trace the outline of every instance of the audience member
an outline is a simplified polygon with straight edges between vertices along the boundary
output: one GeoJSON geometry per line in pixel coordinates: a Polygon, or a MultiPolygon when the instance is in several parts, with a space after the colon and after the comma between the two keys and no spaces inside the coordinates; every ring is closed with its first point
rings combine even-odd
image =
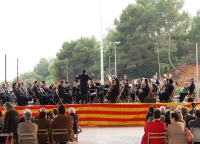
{"type": "MultiPolygon", "coordinates": [[[[27,110],[31,110],[29,108],[25,108],[23,112],[23,116],[19,119],[19,123],[24,122],[25,122],[25,120],[24,115],[27,110]]],[[[31,120],[33,123],[35,120],[35,118],[32,117],[31,120]]]]}
{"type": "Polygon", "coordinates": [[[54,112],[50,111],[47,113],[47,117],[52,123],[54,116],[53,118],[53,113],[54,112]]]}
{"type": "MultiPolygon", "coordinates": [[[[182,118],[180,117],[182,117],[178,111],[175,111],[171,113],[171,117],[170,118],[171,124],[168,125],[167,130],[167,134],[170,134],[171,136],[171,137],[175,135],[175,133],[185,132],[185,123],[181,122],[180,122],[182,118]]],[[[186,139],[175,138],[171,139],[172,138],[168,137],[168,144],[186,144],[186,139]]]]}
{"type": "MultiPolygon", "coordinates": [[[[24,122],[18,124],[17,133],[19,138],[20,134],[27,133],[33,133],[37,134],[38,128],[38,126],[34,123],[31,121],[32,115],[31,111],[29,110],[31,109],[26,109],[24,112],[24,114],[25,122],[24,122]]],[[[37,144],[37,136],[36,134],[35,139],[23,140],[20,141],[21,144],[37,144]]]]}
{"type": "MultiPolygon", "coordinates": [[[[38,126],[38,129],[49,129],[51,121],[48,119],[47,118],[47,114],[45,110],[41,110],[38,117],[35,121],[35,122],[38,126]]],[[[47,138],[48,137],[40,136],[39,134],[38,138],[38,142],[40,143],[43,143],[48,141],[47,138]]]]}
{"type": "MultiPolygon", "coordinates": [[[[166,130],[166,125],[165,123],[160,121],[161,113],[162,112],[158,109],[155,109],[153,113],[154,121],[146,123],[145,127],[144,128],[145,133],[144,133],[141,144],[147,144],[148,136],[148,134],[149,132],[154,133],[158,133],[165,132],[166,130]]],[[[150,144],[164,144],[165,139],[161,138],[157,138],[159,139],[150,139],[150,144]]]]}
{"type": "Polygon", "coordinates": [[[153,120],[153,112],[155,108],[154,104],[153,106],[152,104],[149,108],[148,114],[147,114],[146,118],[146,122],[149,122],[153,120]]]}
{"type": "MultiPolygon", "coordinates": [[[[196,119],[195,120],[191,120],[188,125],[190,128],[200,128],[200,109],[198,109],[195,111],[195,115],[196,119]]],[[[192,131],[191,131],[194,137],[194,139],[200,139],[200,137],[199,130],[194,130],[192,131]]],[[[199,143],[195,143],[195,144],[199,144],[200,142],[199,143]]]]}
{"type": "Polygon", "coordinates": [[[193,112],[196,107],[196,103],[192,102],[194,103],[191,103],[191,108],[192,108],[189,112],[189,114],[193,115],[195,113],[193,112]]]}
{"type": "Polygon", "coordinates": [[[58,116],[58,110],[59,109],[55,108],[53,110],[53,116],[54,118],[58,116]]]}
{"type": "Polygon", "coordinates": [[[13,133],[14,139],[16,139],[16,141],[18,140],[17,129],[17,128],[19,121],[19,115],[18,111],[14,110],[14,106],[9,102],[6,102],[4,106],[6,111],[5,115],[4,120],[3,132],[6,133],[13,133]]]}
{"type": "Polygon", "coordinates": [[[183,118],[186,124],[186,127],[188,127],[188,125],[189,121],[194,117],[188,113],[188,111],[187,107],[182,107],[181,110],[182,115],[183,113],[183,118]]]}
{"type": "MultiPolygon", "coordinates": [[[[68,116],[64,113],[66,113],[66,110],[65,105],[61,104],[62,105],[59,105],[58,109],[59,115],[55,118],[54,119],[50,126],[50,129],[68,129],[68,140],[71,142],[73,142],[74,137],[73,126],[73,117],[69,116],[68,116]]],[[[64,144],[67,138],[65,135],[56,135],[55,138],[56,142],[60,142],[60,144],[64,144]]]]}
{"type": "Polygon", "coordinates": [[[75,109],[72,107],[70,107],[69,110],[69,115],[73,117],[74,121],[73,130],[74,130],[74,134],[78,134],[78,133],[82,132],[82,130],[79,125],[79,119],[77,114],[75,114],[75,109]]]}
{"type": "Polygon", "coordinates": [[[1,126],[1,129],[4,124],[4,119],[2,117],[2,111],[0,111],[0,128],[1,126]]]}

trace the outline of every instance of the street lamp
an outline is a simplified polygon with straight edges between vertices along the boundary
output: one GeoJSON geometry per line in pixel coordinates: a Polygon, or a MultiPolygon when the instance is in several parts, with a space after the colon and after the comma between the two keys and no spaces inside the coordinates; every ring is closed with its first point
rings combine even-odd
{"type": "Polygon", "coordinates": [[[110,42],[110,46],[112,44],[114,44],[114,48],[115,56],[115,76],[117,79],[117,72],[116,59],[116,44],[120,44],[122,42],[118,41],[114,41],[116,42],[110,42]]]}

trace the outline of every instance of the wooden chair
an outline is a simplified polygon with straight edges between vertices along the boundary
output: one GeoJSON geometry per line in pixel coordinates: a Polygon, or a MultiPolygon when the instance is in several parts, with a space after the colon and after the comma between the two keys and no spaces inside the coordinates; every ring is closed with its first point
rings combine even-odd
{"type": "Polygon", "coordinates": [[[19,144],[21,143],[21,140],[36,140],[37,138],[37,133],[21,133],[23,134],[19,134],[19,139],[18,137],[19,141],[19,144]]]}
{"type": "Polygon", "coordinates": [[[148,135],[148,139],[147,144],[150,144],[150,139],[161,139],[161,138],[165,139],[166,137],[166,132],[157,133],[153,133],[149,132],[148,135]]]}
{"type": "Polygon", "coordinates": [[[185,139],[186,141],[186,132],[182,132],[176,133],[178,132],[174,132],[172,133],[168,133],[168,140],[171,139],[185,139]]]}
{"type": "Polygon", "coordinates": [[[193,92],[190,94],[187,95],[187,100],[188,102],[192,102],[192,101],[190,101],[192,98],[194,102],[194,99],[195,99],[195,93],[196,93],[196,89],[194,88],[193,92]],[[190,99],[190,100],[189,100],[190,99]]]}
{"type": "Polygon", "coordinates": [[[59,100],[57,104],[60,105],[58,104],[63,104],[63,100],[64,99],[60,98],[57,88],[55,91],[55,92],[59,100]]]}
{"type": "Polygon", "coordinates": [[[172,102],[172,99],[174,95],[175,89],[174,87],[174,89],[169,97],[168,103],[169,101],[169,103],[172,102]]]}
{"type": "Polygon", "coordinates": [[[68,131],[68,129],[53,129],[52,132],[52,142],[53,144],[58,142],[57,140],[56,142],[55,136],[58,135],[66,135],[67,139],[65,142],[67,142],[67,144],[69,144],[68,131]]]}
{"type": "Polygon", "coordinates": [[[123,92],[124,88],[125,87],[121,87],[120,90],[120,92],[117,97],[116,103],[122,102],[121,101],[121,96],[123,92]]]}
{"type": "Polygon", "coordinates": [[[41,105],[41,104],[34,91],[32,91],[34,98],[35,96],[36,101],[34,105],[38,105],[36,104],[40,105],[41,105]]]}
{"type": "Polygon", "coordinates": [[[41,137],[46,137],[47,139],[48,144],[50,144],[49,131],[48,129],[38,129],[37,134],[38,138],[41,137]]]}
{"type": "Polygon", "coordinates": [[[2,131],[1,129],[0,136],[1,137],[6,137],[11,136],[12,137],[11,140],[11,144],[14,144],[13,133],[2,133],[2,131]]]}
{"type": "Polygon", "coordinates": [[[91,97],[93,96],[94,97],[92,103],[98,103],[98,94],[97,89],[89,89],[89,102],[91,102],[91,97]],[[93,93],[91,93],[91,91],[96,91],[93,93]]]}
{"type": "Polygon", "coordinates": [[[200,128],[192,127],[191,126],[190,130],[193,135],[194,139],[192,142],[192,144],[194,144],[194,142],[200,142],[200,128]]]}

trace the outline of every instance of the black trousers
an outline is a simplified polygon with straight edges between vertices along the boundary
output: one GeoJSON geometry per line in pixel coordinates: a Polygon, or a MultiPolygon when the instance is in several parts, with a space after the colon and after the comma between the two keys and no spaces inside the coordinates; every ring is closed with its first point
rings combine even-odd
{"type": "Polygon", "coordinates": [[[85,103],[88,103],[88,88],[81,88],[81,103],[83,104],[85,100],[85,103]]]}
{"type": "Polygon", "coordinates": [[[179,101],[182,102],[184,101],[182,100],[184,100],[186,95],[188,94],[186,93],[180,93],[179,101]]]}

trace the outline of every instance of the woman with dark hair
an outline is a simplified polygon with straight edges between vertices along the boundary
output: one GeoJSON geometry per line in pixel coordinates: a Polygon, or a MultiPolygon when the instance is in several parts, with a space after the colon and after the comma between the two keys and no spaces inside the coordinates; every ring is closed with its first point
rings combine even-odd
{"type": "Polygon", "coordinates": [[[111,103],[116,103],[116,99],[119,94],[120,85],[119,82],[119,78],[118,80],[116,77],[115,82],[110,89],[106,95],[106,96],[111,103]]]}
{"type": "MultiPolygon", "coordinates": [[[[44,110],[43,110],[39,112],[39,116],[38,117],[35,121],[35,122],[38,126],[38,129],[49,129],[51,122],[48,118],[47,120],[47,112],[44,110]]],[[[41,143],[46,143],[48,141],[47,138],[48,137],[40,136],[39,134],[38,138],[38,142],[41,143]]]]}
{"type": "Polygon", "coordinates": [[[150,91],[149,83],[148,78],[147,80],[145,77],[143,86],[139,91],[139,95],[138,96],[140,101],[143,102],[146,96],[148,96],[148,95],[150,91]]]}
{"type": "Polygon", "coordinates": [[[179,139],[181,138],[178,138],[178,137],[182,136],[180,137],[184,136],[177,133],[185,132],[185,123],[179,121],[183,120],[182,119],[180,113],[179,113],[176,111],[175,111],[171,113],[171,117],[170,118],[171,124],[168,125],[167,130],[167,134],[171,135],[168,137],[168,139],[169,143],[167,144],[186,144],[186,137],[185,139],[183,138],[179,139]],[[171,138],[169,137],[173,137],[174,138],[171,138]],[[175,138],[176,136],[177,138],[175,138]]]}

